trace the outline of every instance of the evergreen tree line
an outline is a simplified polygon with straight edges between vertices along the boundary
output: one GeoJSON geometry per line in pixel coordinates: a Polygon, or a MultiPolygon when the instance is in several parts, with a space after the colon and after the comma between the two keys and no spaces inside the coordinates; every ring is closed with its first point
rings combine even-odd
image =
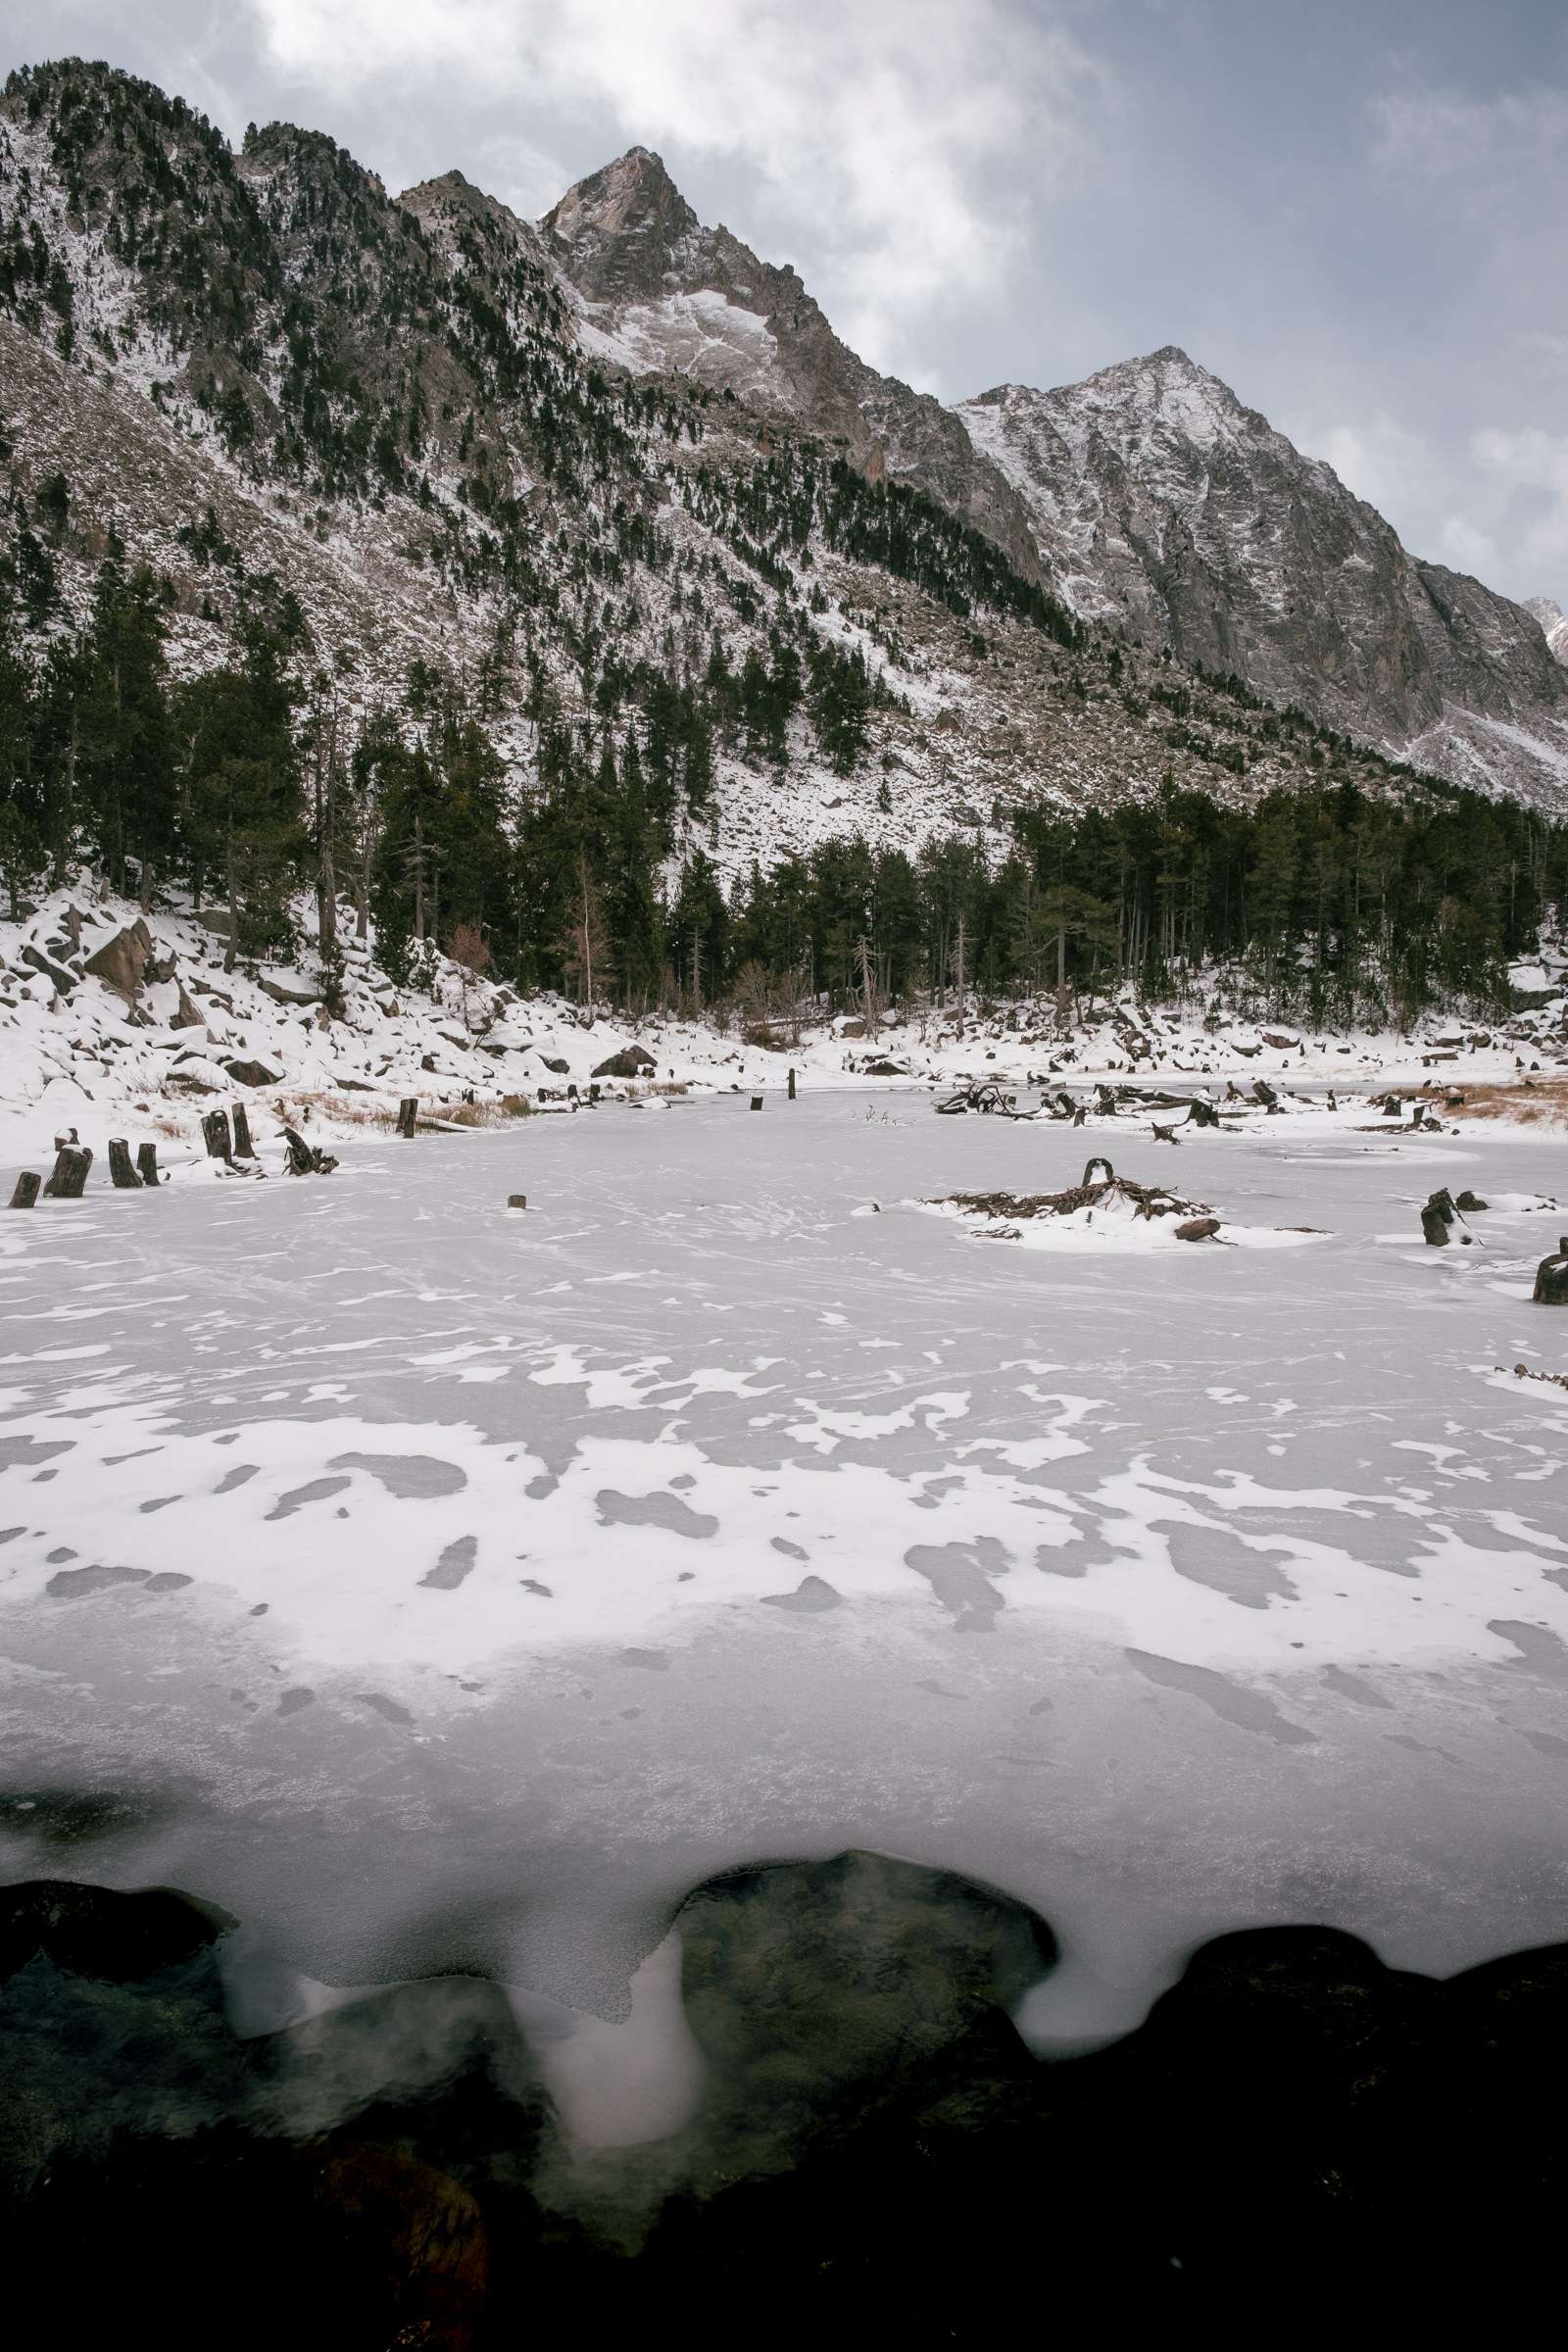
{"type": "Polygon", "coordinates": [[[1069,817],[1029,808],[1010,816],[1011,852],[999,863],[978,841],[950,837],[913,856],[844,838],[752,873],[727,894],[708,853],[676,850],[710,809],[715,748],[726,745],[789,781],[790,720],[804,710],[827,758],[847,773],[859,760],[875,690],[859,658],[775,630],[735,665],[716,635],[706,672],[615,667],[589,722],[563,719],[536,655],[527,705],[537,731],[537,775],[515,793],[477,704],[417,662],[400,707],[355,723],[342,665],[317,665],[299,606],[265,580],[247,584],[229,660],[197,678],[172,677],[166,653],[172,590],[111,542],[82,630],[41,636],[30,625],[31,573],[15,552],[0,568],[0,880],[13,906],[84,856],[147,906],[167,884],[231,915],[231,956],[288,953],[299,895],[314,890],[329,983],[340,977],[339,922],[375,928],[381,960],[396,979],[416,979],[434,944],[515,983],[642,1009],[659,1002],[859,1004],[967,990],[1093,995],[1129,983],[1154,999],[1180,993],[1198,971],[1225,964],[1248,976],[1270,1007],[1322,1021],[1460,1002],[1503,1004],[1507,968],[1568,906],[1568,829],[1513,804],[1412,782],[1398,798],[1341,784],[1232,807],[1168,784],[1153,800],[1069,817]]]}

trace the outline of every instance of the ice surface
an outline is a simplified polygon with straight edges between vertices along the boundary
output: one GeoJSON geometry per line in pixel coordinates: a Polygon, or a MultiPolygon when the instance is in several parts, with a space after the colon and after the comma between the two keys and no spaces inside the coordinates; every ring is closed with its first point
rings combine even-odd
{"type": "Polygon", "coordinates": [[[1528,1299],[1560,1147],[1514,1130],[1400,1145],[1304,1116],[1158,1152],[1141,1132],[1114,1139],[1120,1173],[1168,1178],[1241,1229],[1323,1228],[1308,1249],[983,1249],[960,1224],[906,1204],[962,1191],[1052,1192],[1078,1181],[1086,1136],[1051,1125],[937,1118],[923,1096],[834,1094],[752,1115],[732,1098],[404,1143],[355,1139],[332,1182],[96,1193],[0,1223],[6,1332],[0,1492],[0,1651],[6,1785],[113,1796],[133,1826],[73,1848],[72,1870],[116,1885],[188,1885],[241,1916],[267,1983],[334,1987],[465,1967],[500,1977],[522,2013],[611,2021],[557,2072],[583,2082],[584,2129],[613,2139],[615,2051],[660,2115],[683,2067],[646,2019],[668,2014],[665,1935],[679,1895],[710,1870],[762,1857],[878,1846],[1004,1886],[1050,1918],[1068,1957],[1023,2012],[1043,2045],[1130,2025],[1196,1940],[1245,1922],[1320,1918],[1366,1935],[1394,1962],[1438,1970],[1568,1933],[1568,1392],[1511,1371],[1568,1369],[1568,1324],[1528,1299]],[[1438,1183],[1492,1199],[1472,1250],[1424,1250],[1412,1203],[1438,1183]]]}

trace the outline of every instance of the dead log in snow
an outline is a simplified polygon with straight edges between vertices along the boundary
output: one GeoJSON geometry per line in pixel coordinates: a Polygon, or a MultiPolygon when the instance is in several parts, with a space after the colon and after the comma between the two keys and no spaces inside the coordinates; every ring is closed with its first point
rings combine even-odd
{"type": "Polygon", "coordinates": [[[35,1205],[39,1196],[41,1179],[34,1171],[21,1171],[18,1176],[16,1184],[9,1205],[13,1208],[30,1208],[35,1205]]]}
{"type": "Polygon", "coordinates": [[[139,1145],[136,1157],[137,1169],[144,1187],[156,1189],[160,1181],[157,1163],[156,1145],[148,1140],[139,1145]]]}
{"type": "Polygon", "coordinates": [[[202,1130],[208,1155],[221,1159],[226,1164],[232,1164],[233,1147],[227,1113],[220,1109],[216,1109],[203,1117],[202,1130]]]}
{"type": "Polygon", "coordinates": [[[108,1146],[109,1164],[112,1182],[115,1189],[142,1189],[142,1181],[131,1160],[128,1146],[124,1139],[111,1139],[108,1146]]]}
{"type": "Polygon", "coordinates": [[[53,1171],[43,1189],[43,1197],[63,1200],[81,1199],[94,1155],[90,1147],[69,1144],[61,1148],[53,1171]]]}

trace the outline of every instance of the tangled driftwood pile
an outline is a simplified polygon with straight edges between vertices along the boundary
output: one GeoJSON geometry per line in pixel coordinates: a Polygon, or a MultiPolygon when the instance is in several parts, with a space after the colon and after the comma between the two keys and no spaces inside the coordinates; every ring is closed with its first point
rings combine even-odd
{"type": "Polygon", "coordinates": [[[994,1238],[1007,1238],[1020,1223],[1042,1217],[1063,1217],[1127,1203],[1138,1221],[1176,1216],[1184,1221],[1175,1228],[1177,1239],[1203,1241],[1218,1233],[1219,1221],[1205,1203],[1183,1200],[1168,1188],[1116,1177],[1108,1160],[1102,1157],[1088,1161],[1081,1184],[1052,1195],[1019,1196],[1006,1193],[957,1194],[944,1197],[934,1204],[954,1208],[964,1214],[998,1220],[994,1238]]]}

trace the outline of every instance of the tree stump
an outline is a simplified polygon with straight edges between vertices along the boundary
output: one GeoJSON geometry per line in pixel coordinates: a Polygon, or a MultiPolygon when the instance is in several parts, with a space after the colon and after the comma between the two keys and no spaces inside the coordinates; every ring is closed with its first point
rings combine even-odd
{"type": "Polygon", "coordinates": [[[128,1146],[124,1139],[111,1139],[108,1148],[110,1173],[114,1189],[141,1189],[141,1179],[131,1161],[128,1146]]]}
{"type": "Polygon", "coordinates": [[[401,1099],[397,1116],[396,1133],[400,1138],[411,1139],[415,1136],[418,1105],[416,1098],[401,1099]]]}
{"type": "Polygon", "coordinates": [[[1193,1098],[1188,1114],[1192,1123],[1200,1129],[1217,1128],[1220,1123],[1218,1108],[1204,1098],[1193,1098]]]}
{"type": "Polygon", "coordinates": [[[233,1150],[227,1113],[220,1109],[215,1109],[203,1117],[202,1128],[208,1155],[219,1158],[228,1164],[232,1163],[233,1150]]]}
{"type": "Polygon", "coordinates": [[[1486,1200],[1471,1190],[1464,1190],[1458,1195],[1455,1206],[1459,1211],[1465,1214],[1488,1211],[1490,1204],[1486,1200]]]}
{"type": "Polygon", "coordinates": [[[763,1106],[763,1097],[757,1095],[752,1095],[750,1102],[751,1111],[760,1111],[763,1106]]]}
{"type": "Polygon", "coordinates": [[[1568,1306],[1568,1235],[1560,1236],[1558,1251],[1543,1260],[1538,1268],[1533,1295],[1533,1302],[1568,1306]]]}
{"type": "Polygon", "coordinates": [[[1450,1243],[1449,1223],[1440,1207],[1430,1200],[1421,1210],[1421,1221],[1424,1239],[1427,1245],[1436,1247],[1446,1246],[1450,1243]]]}
{"type": "Polygon", "coordinates": [[[1081,1182],[1080,1189],[1088,1189],[1095,1181],[1096,1168],[1103,1170],[1103,1182],[1107,1184],[1115,1182],[1112,1166],[1107,1157],[1097,1155],[1089,1160],[1086,1164],[1081,1182]]]}
{"type": "Polygon", "coordinates": [[[1109,1087],[1102,1084],[1097,1084],[1096,1092],[1097,1102],[1096,1106],[1101,1115],[1111,1117],[1116,1116],[1116,1103],[1114,1096],[1109,1087]]]}
{"type": "Polygon", "coordinates": [[[258,1158],[252,1140],[248,1124],[248,1113],[244,1104],[236,1102],[231,1110],[234,1156],[250,1159],[258,1158]]]}
{"type": "Polygon", "coordinates": [[[507,1204],[509,1211],[525,1211],[527,1206],[527,1198],[526,1194],[516,1193],[509,1196],[507,1204]]]}
{"type": "Polygon", "coordinates": [[[787,1072],[787,1100],[794,1102],[797,1098],[797,1074],[795,1068],[791,1067],[787,1072]]]}
{"type": "Polygon", "coordinates": [[[35,1171],[21,1171],[18,1176],[16,1184],[9,1205],[13,1208],[30,1208],[35,1205],[39,1196],[41,1179],[35,1171]]]}
{"type": "Polygon", "coordinates": [[[1277,1093],[1266,1080],[1259,1078],[1252,1083],[1252,1091],[1254,1098],[1271,1111],[1276,1105],[1278,1101],[1277,1093]]]}
{"type": "Polygon", "coordinates": [[[156,1145],[150,1140],[139,1145],[136,1157],[136,1164],[143,1186],[156,1189],[160,1181],[157,1160],[156,1145]]]}
{"type": "Polygon", "coordinates": [[[53,1171],[43,1189],[43,1197],[64,1200],[81,1199],[94,1154],[89,1147],[68,1144],[61,1148],[53,1171]]]}

